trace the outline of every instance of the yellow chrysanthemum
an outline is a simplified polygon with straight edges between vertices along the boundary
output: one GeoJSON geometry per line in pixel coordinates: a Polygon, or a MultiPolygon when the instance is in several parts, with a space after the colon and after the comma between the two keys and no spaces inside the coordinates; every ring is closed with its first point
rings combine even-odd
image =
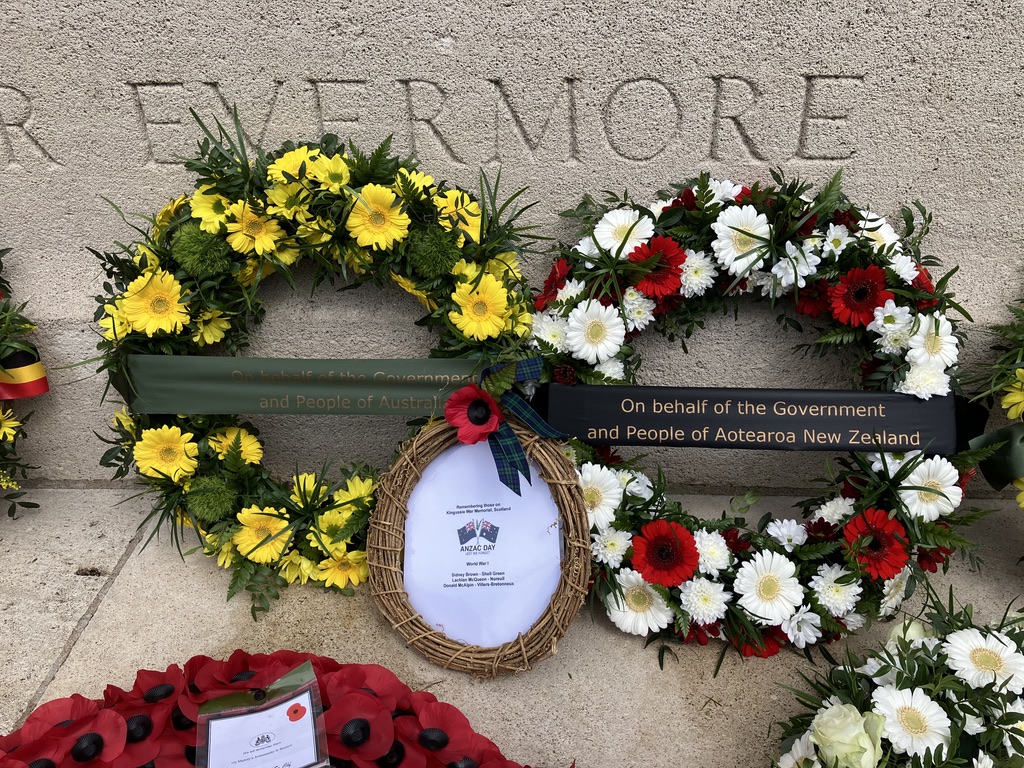
{"type": "Polygon", "coordinates": [[[1002,398],[1000,406],[1007,410],[1007,417],[1010,419],[1019,419],[1024,411],[1024,368],[1018,368],[1015,372],[1016,381],[1004,388],[1005,395],[1002,398]]]}
{"type": "Polygon", "coordinates": [[[259,255],[275,251],[277,247],[277,242],[287,235],[276,220],[258,214],[246,201],[238,201],[229,207],[229,215],[234,221],[228,221],[226,226],[228,231],[227,242],[236,252],[244,254],[255,252],[259,255]]]}
{"type": "Polygon", "coordinates": [[[377,184],[367,184],[362,188],[346,221],[346,229],[361,247],[371,247],[375,249],[387,249],[406,238],[411,221],[409,217],[404,211],[397,196],[392,190],[377,184]]]}
{"type": "Polygon", "coordinates": [[[18,428],[23,424],[20,421],[16,420],[12,410],[0,410],[0,440],[5,442],[12,441],[16,437],[18,428]]]}
{"type": "MultiPolygon", "coordinates": [[[[467,234],[476,242],[480,243],[481,211],[479,206],[466,192],[456,189],[447,191],[442,195],[435,195],[433,201],[439,212],[439,223],[449,231],[456,227],[467,234]]],[[[460,237],[458,245],[462,246],[464,239],[460,237]]]]}
{"type": "Polygon", "coordinates": [[[192,440],[192,433],[183,433],[178,426],[166,426],[144,430],[133,451],[134,458],[140,473],[146,476],[158,478],[169,477],[175,482],[179,482],[193,475],[198,465],[198,444],[192,440]]]}
{"type": "Polygon", "coordinates": [[[343,156],[336,154],[329,158],[324,155],[317,157],[308,167],[308,175],[320,183],[320,188],[335,194],[340,194],[343,187],[350,182],[350,171],[348,165],[343,156]]]}
{"type": "Polygon", "coordinates": [[[347,552],[347,545],[350,541],[350,536],[343,539],[337,538],[355,510],[350,509],[331,509],[318,516],[316,530],[310,530],[307,536],[307,540],[312,546],[326,555],[333,558],[340,558],[347,552]]]}
{"type": "Polygon", "coordinates": [[[451,298],[460,307],[460,311],[449,311],[449,320],[467,337],[478,340],[482,340],[499,336],[504,331],[507,312],[507,290],[492,275],[484,273],[475,289],[471,283],[460,283],[451,298]]]}
{"type": "Polygon", "coordinates": [[[110,341],[121,342],[132,330],[132,326],[125,316],[122,306],[122,299],[117,297],[112,304],[106,304],[104,308],[106,315],[99,320],[98,324],[102,330],[102,337],[110,341]]]}
{"type": "Polygon", "coordinates": [[[307,174],[313,161],[320,156],[320,149],[311,149],[305,146],[301,146],[288,152],[268,166],[268,179],[273,182],[289,182],[299,177],[300,168],[305,162],[307,174]],[[292,177],[290,180],[285,177],[286,173],[292,177]]]}
{"type": "Polygon", "coordinates": [[[460,259],[452,268],[452,275],[460,282],[475,282],[481,271],[480,266],[473,262],[468,262],[464,259],[460,259]]]}
{"type": "Polygon", "coordinates": [[[290,537],[285,532],[289,525],[285,510],[266,507],[262,509],[255,505],[242,510],[237,514],[237,518],[242,527],[232,536],[232,541],[242,556],[255,563],[266,564],[278,560],[282,555],[290,537]]]}
{"type": "Polygon", "coordinates": [[[314,507],[320,504],[326,497],[326,487],[324,483],[320,482],[318,476],[313,473],[302,473],[292,478],[292,491],[290,495],[291,500],[299,507],[314,507]]]}
{"type": "Polygon", "coordinates": [[[369,573],[365,551],[353,551],[338,559],[333,558],[322,561],[319,565],[319,580],[323,581],[327,587],[336,586],[342,590],[350,583],[355,586],[367,580],[369,573]]]}
{"type": "Polygon", "coordinates": [[[350,505],[354,502],[362,502],[368,505],[372,500],[373,492],[375,488],[375,482],[372,477],[363,478],[358,476],[354,476],[346,481],[346,489],[340,489],[333,494],[333,500],[336,504],[344,506],[350,505]]]}
{"type": "Polygon", "coordinates": [[[485,266],[485,270],[504,282],[509,279],[514,280],[521,280],[522,278],[520,267],[516,253],[513,251],[507,251],[499,254],[494,258],[490,259],[485,266]]]}
{"type": "Polygon", "coordinates": [[[419,171],[409,171],[402,167],[397,174],[396,181],[394,188],[397,194],[401,195],[401,183],[404,179],[407,185],[411,185],[418,193],[417,199],[422,199],[426,196],[435,192],[434,182],[435,178],[419,171]]]}
{"type": "Polygon", "coordinates": [[[188,196],[182,195],[176,199],[171,201],[158,212],[154,220],[154,225],[152,231],[152,236],[154,240],[161,241],[163,238],[169,225],[174,218],[184,207],[188,202],[188,196]]]}
{"type": "Polygon", "coordinates": [[[224,459],[237,436],[240,443],[241,459],[248,464],[255,464],[260,462],[262,458],[262,446],[258,439],[244,428],[231,426],[227,428],[222,432],[209,436],[208,441],[210,445],[217,453],[220,459],[224,459]]]}
{"type": "Polygon", "coordinates": [[[200,229],[211,234],[219,234],[227,222],[228,211],[231,204],[230,200],[215,192],[213,185],[206,185],[198,188],[194,194],[191,203],[191,214],[193,218],[200,219],[200,229]]]}
{"type": "Polygon", "coordinates": [[[430,311],[432,311],[437,308],[438,304],[423,291],[417,288],[415,282],[408,278],[391,271],[390,275],[393,281],[408,293],[416,298],[423,307],[430,311]]]}
{"type": "Polygon", "coordinates": [[[317,563],[302,556],[298,551],[292,550],[282,559],[279,568],[279,573],[290,584],[297,582],[304,585],[311,579],[318,580],[318,572],[317,563]]]}
{"type": "Polygon", "coordinates": [[[181,286],[171,273],[163,270],[156,270],[140,276],[130,283],[121,302],[121,308],[127,321],[134,331],[141,332],[151,337],[157,332],[178,333],[189,321],[187,304],[181,302],[182,294],[181,286]]]}
{"type": "Polygon", "coordinates": [[[266,191],[266,197],[270,205],[265,209],[268,214],[295,221],[304,222],[309,218],[308,206],[312,199],[312,194],[304,185],[298,182],[277,184],[266,191]]]}
{"type": "Polygon", "coordinates": [[[196,321],[197,328],[191,339],[200,346],[208,345],[216,343],[223,339],[231,323],[224,317],[224,313],[219,310],[209,310],[203,312],[196,321]]]}
{"type": "Polygon", "coordinates": [[[1024,478],[1019,478],[1013,481],[1013,486],[1019,491],[1016,497],[1016,501],[1021,508],[1024,508],[1024,478]]]}

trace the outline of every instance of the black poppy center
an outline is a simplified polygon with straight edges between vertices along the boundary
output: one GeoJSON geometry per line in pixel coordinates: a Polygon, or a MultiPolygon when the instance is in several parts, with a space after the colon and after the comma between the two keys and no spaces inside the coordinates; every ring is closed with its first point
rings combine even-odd
{"type": "Polygon", "coordinates": [[[126,740],[129,743],[136,743],[144,740],[152,733],[153,727],[153,722],[147,715],[141,714],[137,714],[130,717],[126,722],[127,727],[126,740]]]}
{"type": "Polygon", "coordinates": [[[467,408],[467,417],[471,423],[477,426],[481,426],[487,423],[490,418],[491,414],[490,408],[487,402],[481,399],[478,399],[471,402],[467,408]]]}
{"type": "Polygon", "coordinates": [[[366,742],[370,737],[370,725],[369,721],[363,718],[356,718],[347,722],[343,727],[340,734],[340,737],[344,745],[351,748],[356,748],[366,742]]]}
{"type": "Polygon", "coordinates": [[[103,739],[98,733],[90,732],[79,737],[75,743],[71,750],[71,755],[74,760],[78,762],[87,762],[99,756],[103,749],[104,743],[103,739]]]}
{"type": "Polygon", "coordinates": [[[255,676],[255,671],[248,670],[236,673],[230,680],[231,683],[236,683],[245,681],[249,680],[255,676]]]}
{"type": "Polygon", "coordinates": [[[189,729],[195,725],[194,721],[190,720],[181,710],[178,706],[175,706],[171,714],[172,724],[175,730],[182,731],[189,729]]]}
{"type": "Polygon", "coordinates": [[[434,751],[442,749],[448,745],[449,741],[448,735],[440,729],[436,728],[428,728],[421,731],[418,739],[420,744],[426,749],[434,751]]]}
{"type": "Polygon", "coordinates": [[[405,748],[401,741],[396,739],[388,753],[376,760],[376,764],[381,768],[397,768],[402,762],[405,756],[405,748]]]}
{"type": "Polygon", "coordinates": [[[46,758],[39,758],[29,763],[29,768],[57,768],[56,764],[52,761],[46,758]]]}
{"type": "Polygon", "coordinates": [[[171,695],[175,689],[173,685],[169,683],[165,683],[153,687],[146,691],[143,697],[147,703],[155,703],[171,695]]]}
{"type": "Polygon", "coordinates": [[[478,768],[477,763],[470,757],[466,756],[457,761],[451,762],[448,764],[447,768],[478,768]]]}

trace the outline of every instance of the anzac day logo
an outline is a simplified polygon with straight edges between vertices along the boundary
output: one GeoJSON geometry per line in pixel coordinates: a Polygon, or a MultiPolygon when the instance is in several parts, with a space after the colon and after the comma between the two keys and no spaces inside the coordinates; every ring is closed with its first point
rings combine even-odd
{"type": "Polygon", "coordinates": [[[481,552],[495,549],[500,527],[485,520],[471,520],[457,530],[459,540],[462,552],[481,552]],[[489,543],[481,543],[481,539],[489,543]]]}

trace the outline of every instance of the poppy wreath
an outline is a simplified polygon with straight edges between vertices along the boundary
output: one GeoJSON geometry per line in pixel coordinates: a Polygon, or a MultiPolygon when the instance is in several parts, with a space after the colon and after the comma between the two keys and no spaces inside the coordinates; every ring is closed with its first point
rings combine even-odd
{"type": "MultiPolygon", "coordinates": [[[[142,227],[130,222],[138,240],[113,252],[94,251],[107,277],[95,317],[100,329],[101,370],[129,404],[132,391],[127,375],[127,355],[237,355],[267,311],[258,291],[268,279],[285,279],[294,287],[292,272],[301,261],[312,267],[314,286],[340,281],[346,288],[366,282],[395,283],[420,301],[428,314],[419,322],[438,331],[434,357],[469,357],[491,363],[523,357],[531,320],[530,294],[518,270],[517,251],[528,231],[517,224],[516,195],[499,205],[496,185],[482,175],[483,199],[437,180],[391,152],[389,139],[368,155],[328,134],[312,143],[285,143],[277,152],[247,151],[236,115],[233,134],[219,123],[213,131],[199,121],[205,136],[195,157],[184,164],[197,177],[195,190],[170,202],[142,227]]],[[[263,449],[257,426],[234,415],[152,415],[133,413],[129,405],[116,412],[102,463],[122,478],[135,470],[155,497],[149,520],[169,529],[178,548],[187,528],[218,565],[234,572],[227,594],[250,593],[254,618],[288,583],[312,583],[344,592],[367,579],[366,526],[374,504],[375,471],[363,466],[298,473],[287,481],[274,478],[262,465],[263,449]]]]}
{"type": "MultiPolygon", "coordinates": [[[[774,173],[774,184],[743,186],[704,175],[673,187],[649,204],[610,194],[600,203],[588,196],[566,215],[580,222],[579,243],[563,247],[536,302],[532,336],[547,361],[544,380],[570,384],[633,384],[640,362],[631,342],[650,328],[684,343],[712,313],[736,310],[742,300],[766,301],[778,311],[780,327],[815,327],[818,337],[802,346],[811,356],[840,351],[852,361],[855,378],[866,389],[901,392],[921,398],[945,396],[957,387],[957,357],[963,339],[955,317],[969,318],[948,288],[954,269],[934,280],[939,263],[920,251],[932,219],[920,204],[903,210],[901,234],[882,216],[845,198],[839,173],[817,192],[807,183],[774,173]]],[[[592,597],[623,632],[706,644],[714,636],[746,655],[771,656],[787,643],[801,650],[843,636],[878,618],[891,617],[922,576],[938,569],[954,551],[970,552],[961,530],[984,513],[960,507],[977,453],[948,457],[909,453],[853,453],[827,465],[828,486],[822,495],[799,503],[805,521],[763,519],[752,527],[745,524],[752,497],[735,501],[732,512],[712,521],[696,518],[667,496],[661,472],[654,480],[610,451],[577,444],[577,462],[591,523],[594,578],[592,597]]]]}
{"type": "Polygon", "coordinates": [[[331,765],[351,765],[360,768],[423,768],[450,766],[461,768],[520,768],[518,763],[506,759],[491,741],[475,732],[463,712],[426,691],[413,691],[388,670],[378,665],[343,664],[327,657],[284,650],[265,655],[235,651],[225,662],[198,655],[181,666],[171,665],[164,671],[140,670],[130,691],[109,684],[100,700],[77,695],[48,702],[30,714],[20,729],[0,738],[0,768],[53,768],[64,765],[130,768],[149,764],[165,768],[189,768],[196,764],[197,721],[201,704],[229,694],[260,690],[307,661],[313,666],[324,711],[322,717],[331,765]]]}

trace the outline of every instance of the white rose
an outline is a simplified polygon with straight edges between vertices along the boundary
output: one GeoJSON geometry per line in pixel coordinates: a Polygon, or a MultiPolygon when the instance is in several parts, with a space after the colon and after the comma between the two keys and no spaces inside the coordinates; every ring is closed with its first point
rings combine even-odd
{"type": "Polygon", "coordinates": [[[817,747],[823,763],[833,768],[876,768],[883,754],[881,743],[882,725],[885,719],[873,713],[861,714],[853,704],[835,704],[816,716],[811,725],[811,740],[817,747]]]}

